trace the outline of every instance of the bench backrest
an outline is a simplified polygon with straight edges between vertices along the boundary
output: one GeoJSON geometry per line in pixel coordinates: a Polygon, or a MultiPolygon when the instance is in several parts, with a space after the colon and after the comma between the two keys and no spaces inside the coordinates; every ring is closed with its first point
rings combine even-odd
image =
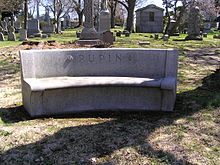
{"type": "Polygon", "coordinates": [[[83,49],[65,50],[61,49],[49,50],[24,50],[20,51],[20,55],[22,67],[22,74],[23,78],[44,78],[49,77],[72,76],[111,76],[146,77],[156,78],[167,77],[176,77],[177,73],[177,67],[178,51],[171,49],[166,50],[162,49],[129,49],[83,49]]]}

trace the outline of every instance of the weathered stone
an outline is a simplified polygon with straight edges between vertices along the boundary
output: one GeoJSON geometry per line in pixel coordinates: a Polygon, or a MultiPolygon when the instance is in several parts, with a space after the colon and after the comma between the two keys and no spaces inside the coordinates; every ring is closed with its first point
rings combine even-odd
{"type": "Polygon", "coordinates": [[[27,39],[27,30],[25,29],[20,29],[19,34],[20,32],[20,39],[18,40],[22,41],[26,41],[27,39]]]}
{"type": "Polygon", "coordinates": [[[122,35],[121,31],[117,31],[119,32],[116,32],[116,36],[119,37],[121,37],[121,33],[122,35]]]}
{"type": "Polygon", "coordinates": [[[169,39],[169,35],[165,34],[163,37],[163,41],[168,41],[169,39]]]}
{"type": "Polygon", "coordinates": [[[150,45],[150,42],[139,42],[140,47],[141,46],[150,45]]]}
{"type": "Polygon", "coordinates": [[[159,35],[157,34],[158,33],[154,34],[154,39],[157,40],[159,39],[159,35]]]}
{"type": "Polygon", "coordinates": [[[94,26],[93,18],[94,12],[94,0],[85,0],[84,3],[84,12],[85,18],[84,29],[83,29],[81,34],[80,36],[80,40],[91,40],[95,39],[93,40],[99,39],[99,35],[95,29],[94,26]]]}
{"type": "Polygon", "coordinates": [[[207,38],[207,33],[203,33],[203,37],[207,38]]]}
{"type": "Polygon", "coordinates": [[[80,38],[80,36],[81,32],[79,31],[76,32],[76,37],[79,38],[80,38]]]}
{"type": "Polygon", "coordinates": [[[44,34],[40,37],[43,38],[48,38],[48,35],[46,34],[44,34]]]}
{"type": "Polygon", "coordinates": [[[177,69],[177,61],[178,55],[177,51],[173,50],[134,49],[77,49],[72,50],[26,50],[20,52],[22,71],[22,88],[23,104],[26,110],[33,116],[50,115],[92,110],[149,110],[172,111],[174,106],[176,95],[177,69]]]}
{"type": "Polygon", "coordinates": [[[125,37],[130,37],[130,32],[126,31],[128,32],[125,32],[125,37]]]}
{"type": "Polygon", "coordinates": [[[81,46],[92,46],[104,44],[103,43],[100,39],[93,40],[95,39],[92,40],[78,40],[77,39],[76,44],[79,44],[81,46]]]}
{"type": "Polygon", "coordinates": [[[110,31],[111,22],[110,21],[110,14],[107,7],[107,0],[102,0],[101,11],[100,10],[99,20],[99,24],[98,31],[101,33],[108,31],[110,31]]]}
{"type": "Polygon", "coordinates": [[[31,19],[33,20],[28,20],[28,29],[27,34],[30,39],[29,35],[30,36],[38,33],[40,33],[39,21],[36,19],[31,19]]]}
{"type": "Polygon", "coordinates": [[[200,29],[199,25],[200,19],[199,13],[199,9],[192,1],[190,8],[190,10],[188,18],[188,36],[184,39],[189,40],[202,40],[202,36],[200,34],[200,29]]]}
{"type": "Polygon", "coordinates": [[[9,30],[8,35],[8,41],[16,41],[16,38],[15,31],[14,27],[9,25],[8,28],[8,32],[9,30]]]}
{"type": "Polygon", "coordinates": [[[55,26],[53,25],[47,24],[45,24],[41,26],[42,30],[42,33],[45,34],[51,34],[55,33],[55,26]]]}
{"type": "Polygon", "coordinates": [[[40,37],[41,39],[42,35],[41,33],[36,33],[32,35],[34,35],[34,37],[40,37]]]}
{"type": "Polygon", "coordinates": [[[214,35],[213,38],[216,39],[220,39],[220,35],[214,35]]]}
{"type": "Polygon", "coordinates": [[[35,38],[35,36],[33,35],[31,35],[27,38],[35,38]]]}
{"type": "Polygon", "coordinates": [[[115,39],[114,38],[113,32],[107,31],[103,33],[102,36],[101,40],[105,43],[112,45],[115,39]]]}

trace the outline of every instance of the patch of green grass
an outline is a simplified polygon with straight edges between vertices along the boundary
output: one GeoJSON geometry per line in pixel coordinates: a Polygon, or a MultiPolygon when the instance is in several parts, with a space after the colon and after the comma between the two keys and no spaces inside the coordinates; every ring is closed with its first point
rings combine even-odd
{"type": "Polygon", "coordinates": [[[0,130],[0,136],[8,136],[12,134],[12,132],[4,131],[0,130]]]}
{"type": "Polygon", "coordinates": [[[0,116],[0,124],[4,124],[4,122],[0,116]]]}
{"type": "Polygon", "coordinates": [[[22,42],[20,41],[0,41],[0,47],[8,47],[20,45],[22,42]]]}

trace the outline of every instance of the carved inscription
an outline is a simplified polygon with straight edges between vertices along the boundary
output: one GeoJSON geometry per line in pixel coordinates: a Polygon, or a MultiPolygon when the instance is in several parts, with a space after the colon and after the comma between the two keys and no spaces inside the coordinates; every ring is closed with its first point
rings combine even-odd
{"type": "Polygon", "coordinates": [[[113,64],[128,63],[135,63],[137,60],[136,55],[131,54],[123,55],[119,54],[115,54],[101,55],[103,54],[97,55],[91,54],[89,55],[69,55],[67,58],[68,61],[70,62],[70,61],[74,63],[86,63],[84,64],[93,63],[109,63],[113,64]]]}

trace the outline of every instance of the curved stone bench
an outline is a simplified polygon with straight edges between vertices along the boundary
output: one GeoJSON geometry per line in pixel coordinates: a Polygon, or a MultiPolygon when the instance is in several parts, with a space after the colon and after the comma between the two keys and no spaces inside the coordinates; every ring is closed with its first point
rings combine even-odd
{"type": "Polygon", "coordinates": [[[70,113],[78,111],[99,110],[143,110],[172,111],[174,106],[176,94],[177,68],[178,50],[146,49],[76,49],[74,50],[28,50],[20,51],[20,55],[22,68],[22,88],[23,104],[31,116],[36,116],[60,114],[70,113]]]}

